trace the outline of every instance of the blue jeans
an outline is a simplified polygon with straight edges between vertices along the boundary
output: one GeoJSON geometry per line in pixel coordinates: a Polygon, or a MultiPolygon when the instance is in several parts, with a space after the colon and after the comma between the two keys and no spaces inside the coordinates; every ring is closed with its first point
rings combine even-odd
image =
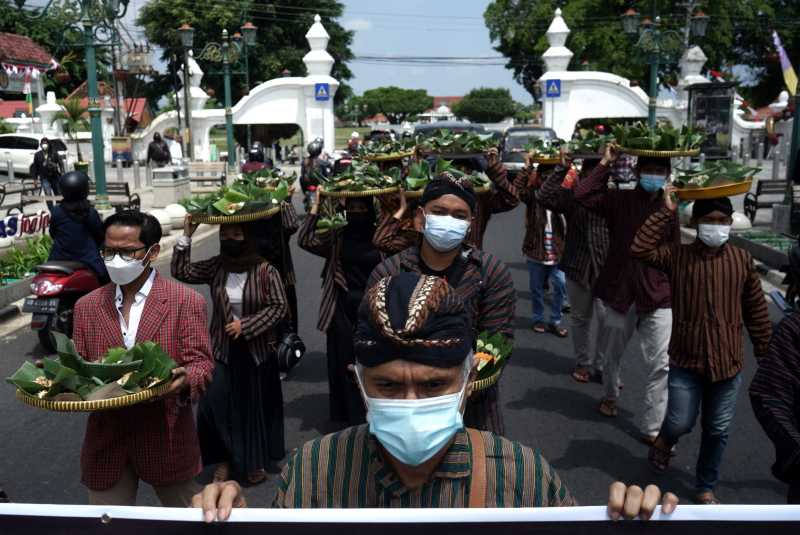
{"type": "Polygon", "coordinates": [[[562,318],[562,309],[566,293],[566,287],[565,274],[555,265],[548,265],[528,260],[528,265],[534,324],[544,323],[544,289],[545,281],[549,278],[552,295],[550,318],[549,324],[559,325],[562,318]]]}
{"type": "Polygon", "coordinates": [[[706,377],[689,370],[670,366],[668,384],[668,403],[667,412],[660,435],[667,445],[672,446],[677,443],[680,437],[692,431],[702,404],[702,430],[701,445],[696,468],[696,487],[698,491],[713,490],[719,478],[719,468],[728,438],[728,430],[735,411],[737,396],[742,380],[741,373],[724,381],[710,382],[706,377]]]}

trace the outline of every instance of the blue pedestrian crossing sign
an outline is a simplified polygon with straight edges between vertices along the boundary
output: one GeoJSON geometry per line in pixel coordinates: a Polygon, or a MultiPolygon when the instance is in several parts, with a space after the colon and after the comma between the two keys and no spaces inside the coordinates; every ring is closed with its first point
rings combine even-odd
{"type": "Polygon", "coordinates": [[[315,86],[315,101],[328,101],[330,98],[330,89],[328,83],[316,83],[315,86]]]}
{"type": "Polygon", "coordinates": [[[546,81],[546,98],[557,98],[561,96],[561,79],[551,79],[546,81]]]}

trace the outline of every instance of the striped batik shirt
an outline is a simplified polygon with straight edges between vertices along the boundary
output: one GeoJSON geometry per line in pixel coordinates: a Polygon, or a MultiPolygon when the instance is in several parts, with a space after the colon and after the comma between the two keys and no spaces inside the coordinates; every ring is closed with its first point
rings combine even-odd
{"type": "MultiPolygon", "coordinates": [[[[277,269],[266,261],[248,267],[242,298],[241,336],[247,343],[248,349],[257,365],[274,359],[278,341],[275,326],[288,314],[289,308],[284,286],[280,274],[277,269]]],[[[213,307],[213,312],[209,328],[215,360],[226,363],[229,361],[229,343],[231,339],[225,331],[225,326],[234,320],[233,312],[226,289],[228,273],[223,266],[221,256],[215,256],[209,259],[191,263],[191,240],[184,236],[179,239],[174,251],[171,264],[171,275],[179,281],[190,284],[209,284],[213,307]]]]}
{"type": "MultiPolygon", "coordinates": [[[[514,181],[514,186],[520,199],[526,205],[525,232],[522,245],[522,252],[528,258],[537,262],[555,264],[561,259],[565,246],[564,238],[566,233],[565,222],[561,215],[551,213],[548,218],[548,210],[538,201],[537,190],[540,183],[533,169],[527,169],[518,173],[514,181]],[[549,225],[550,230],[549,251],[548,250],[547,229],[549,225]],[[535,187],[531,187],[531,183],[536,184],[535,187]]],[[[562,179],[567,170],[562,167],[558,167],[551,172],[558,173],[562,179]]]]}
{"type": "Polygon", "coordinates": [[[558,266],[570,279],[586,288],[592,288],[606,260],[609,243],[608,229],[605,220],[601,215],[591,211],[575,201],[573,190],[561,186],[567,170],[564,166],[557,166],[555,171],[546,179],[542,186],[535,194],[542,206],[566,217],[566,234],[564,251],[558,266]]]}
{"type": "Polygon", "coordinates": [[[674,213],[665,207],[650,216],[636,234],[630,251],[633,256],[668,274],[672,291],[673,326],[669,347],[670,365],[689,370],[702,375],[715,382],[731,378],[741,371],[743,364],[743,327],[747,327],[752,340],[756,357],[766,354],[772,328],[763,291],[750,254],[743,250],[728,244],[716,249],[708,248],[698,240],[690,244],[662,244],[665,231],[673,223],[674,213]]]}
{"type": "MultiPolygon", "coordinates": [[[[360,425],[308,442],[292,454],[280,477],[274,508],[468,508],[472,467],[472,452],[467,432],[463,429],[456,434],[448,450],[429,481],[415,490],[405,487],[384,457],[377,440],[371,436],[367,425],[360,425]]],[[[537,451],[488,432],[481,432],[486,452],[486,507],[544,507],[576,505],[574,500],[555,472],[537,451]]]]}
{"type": "Polygon", "coordinates": [[[781,321],[772,336],[767,354],[759,361],[759,366],[750,388],[750,398],[756,417],[775,446],[776,452],[776,461],[772,469],[774,475],[783,482],[800,481],[800,313],[794,312],[781,321]]]}

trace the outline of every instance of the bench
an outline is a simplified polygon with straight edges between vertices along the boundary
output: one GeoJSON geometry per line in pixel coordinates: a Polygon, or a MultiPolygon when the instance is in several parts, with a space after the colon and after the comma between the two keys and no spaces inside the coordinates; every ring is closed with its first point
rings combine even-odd
{"type": "MultiPolygon", "coordinates": [[[[758,180],[755,194],[751,192],[746,194],[744,201],[744,212],[752,223],[755,221],[756,215],[758,210],[764,208],[772,208],[773,204],[782,203],[785,197],[787,183],[783,180],[758,180]],[[772,199],[765,201],[760,199],[763,196],[768,196],[772,199]]],[[[793,192],[792,207],[793,211],[800,208],[800,187],[793,185],[792,188],[793,192]]]]}
{"type": "Polygon", "coordinates": [[[26,200],[41,190],[41,185],[32,179],[22,179],[19,181],[7,182],[0,185],[0,206],[4,203],[7,195],[20,194],[20,200],[11,207],[8,211],[9,216],[13,210],[18,209],[21,213],[25,205],[38,201],[26,200]]]}
{"type": "Polygon", "coordinates": [[[192,162],[188,164],[188,177],[190,181],[192,193],[208,193],[217,191],[217,189],[226,185],[227,175],[226,162],[192,162]]]}
{"type": "MultiPolygon", "coordinates": [[[[106,182],[106,191],[108,198],[109,204],[114,207],[117,213],[123,209],[140,210],[141,206],[141,201],[140,196],[136,193],[131,194],[128,182],[106,182]]],[[[96,187],[93,182],[90,186],[89,197],[95,197],[95,205],[96,203],[96,187]]]]}

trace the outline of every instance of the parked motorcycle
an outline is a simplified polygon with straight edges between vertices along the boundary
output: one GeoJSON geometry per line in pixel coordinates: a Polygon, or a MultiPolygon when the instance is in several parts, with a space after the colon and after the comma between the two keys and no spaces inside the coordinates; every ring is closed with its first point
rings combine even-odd
{"type": "Polygon", "coordinates": [[[36,296],[26,298],[23,307],[23,312],[32,313],[31,329],[36,331],[41,345],[48,351],[53,352],[56,348],[53,332],[59,332],[71,337],[73,329],[73,309],[78,299],[99,287],[100,283],[95,273],[83,263],[71,261],[49,261],[37,266],[37,273],[31,284],[31,291],[36,296]]]}

